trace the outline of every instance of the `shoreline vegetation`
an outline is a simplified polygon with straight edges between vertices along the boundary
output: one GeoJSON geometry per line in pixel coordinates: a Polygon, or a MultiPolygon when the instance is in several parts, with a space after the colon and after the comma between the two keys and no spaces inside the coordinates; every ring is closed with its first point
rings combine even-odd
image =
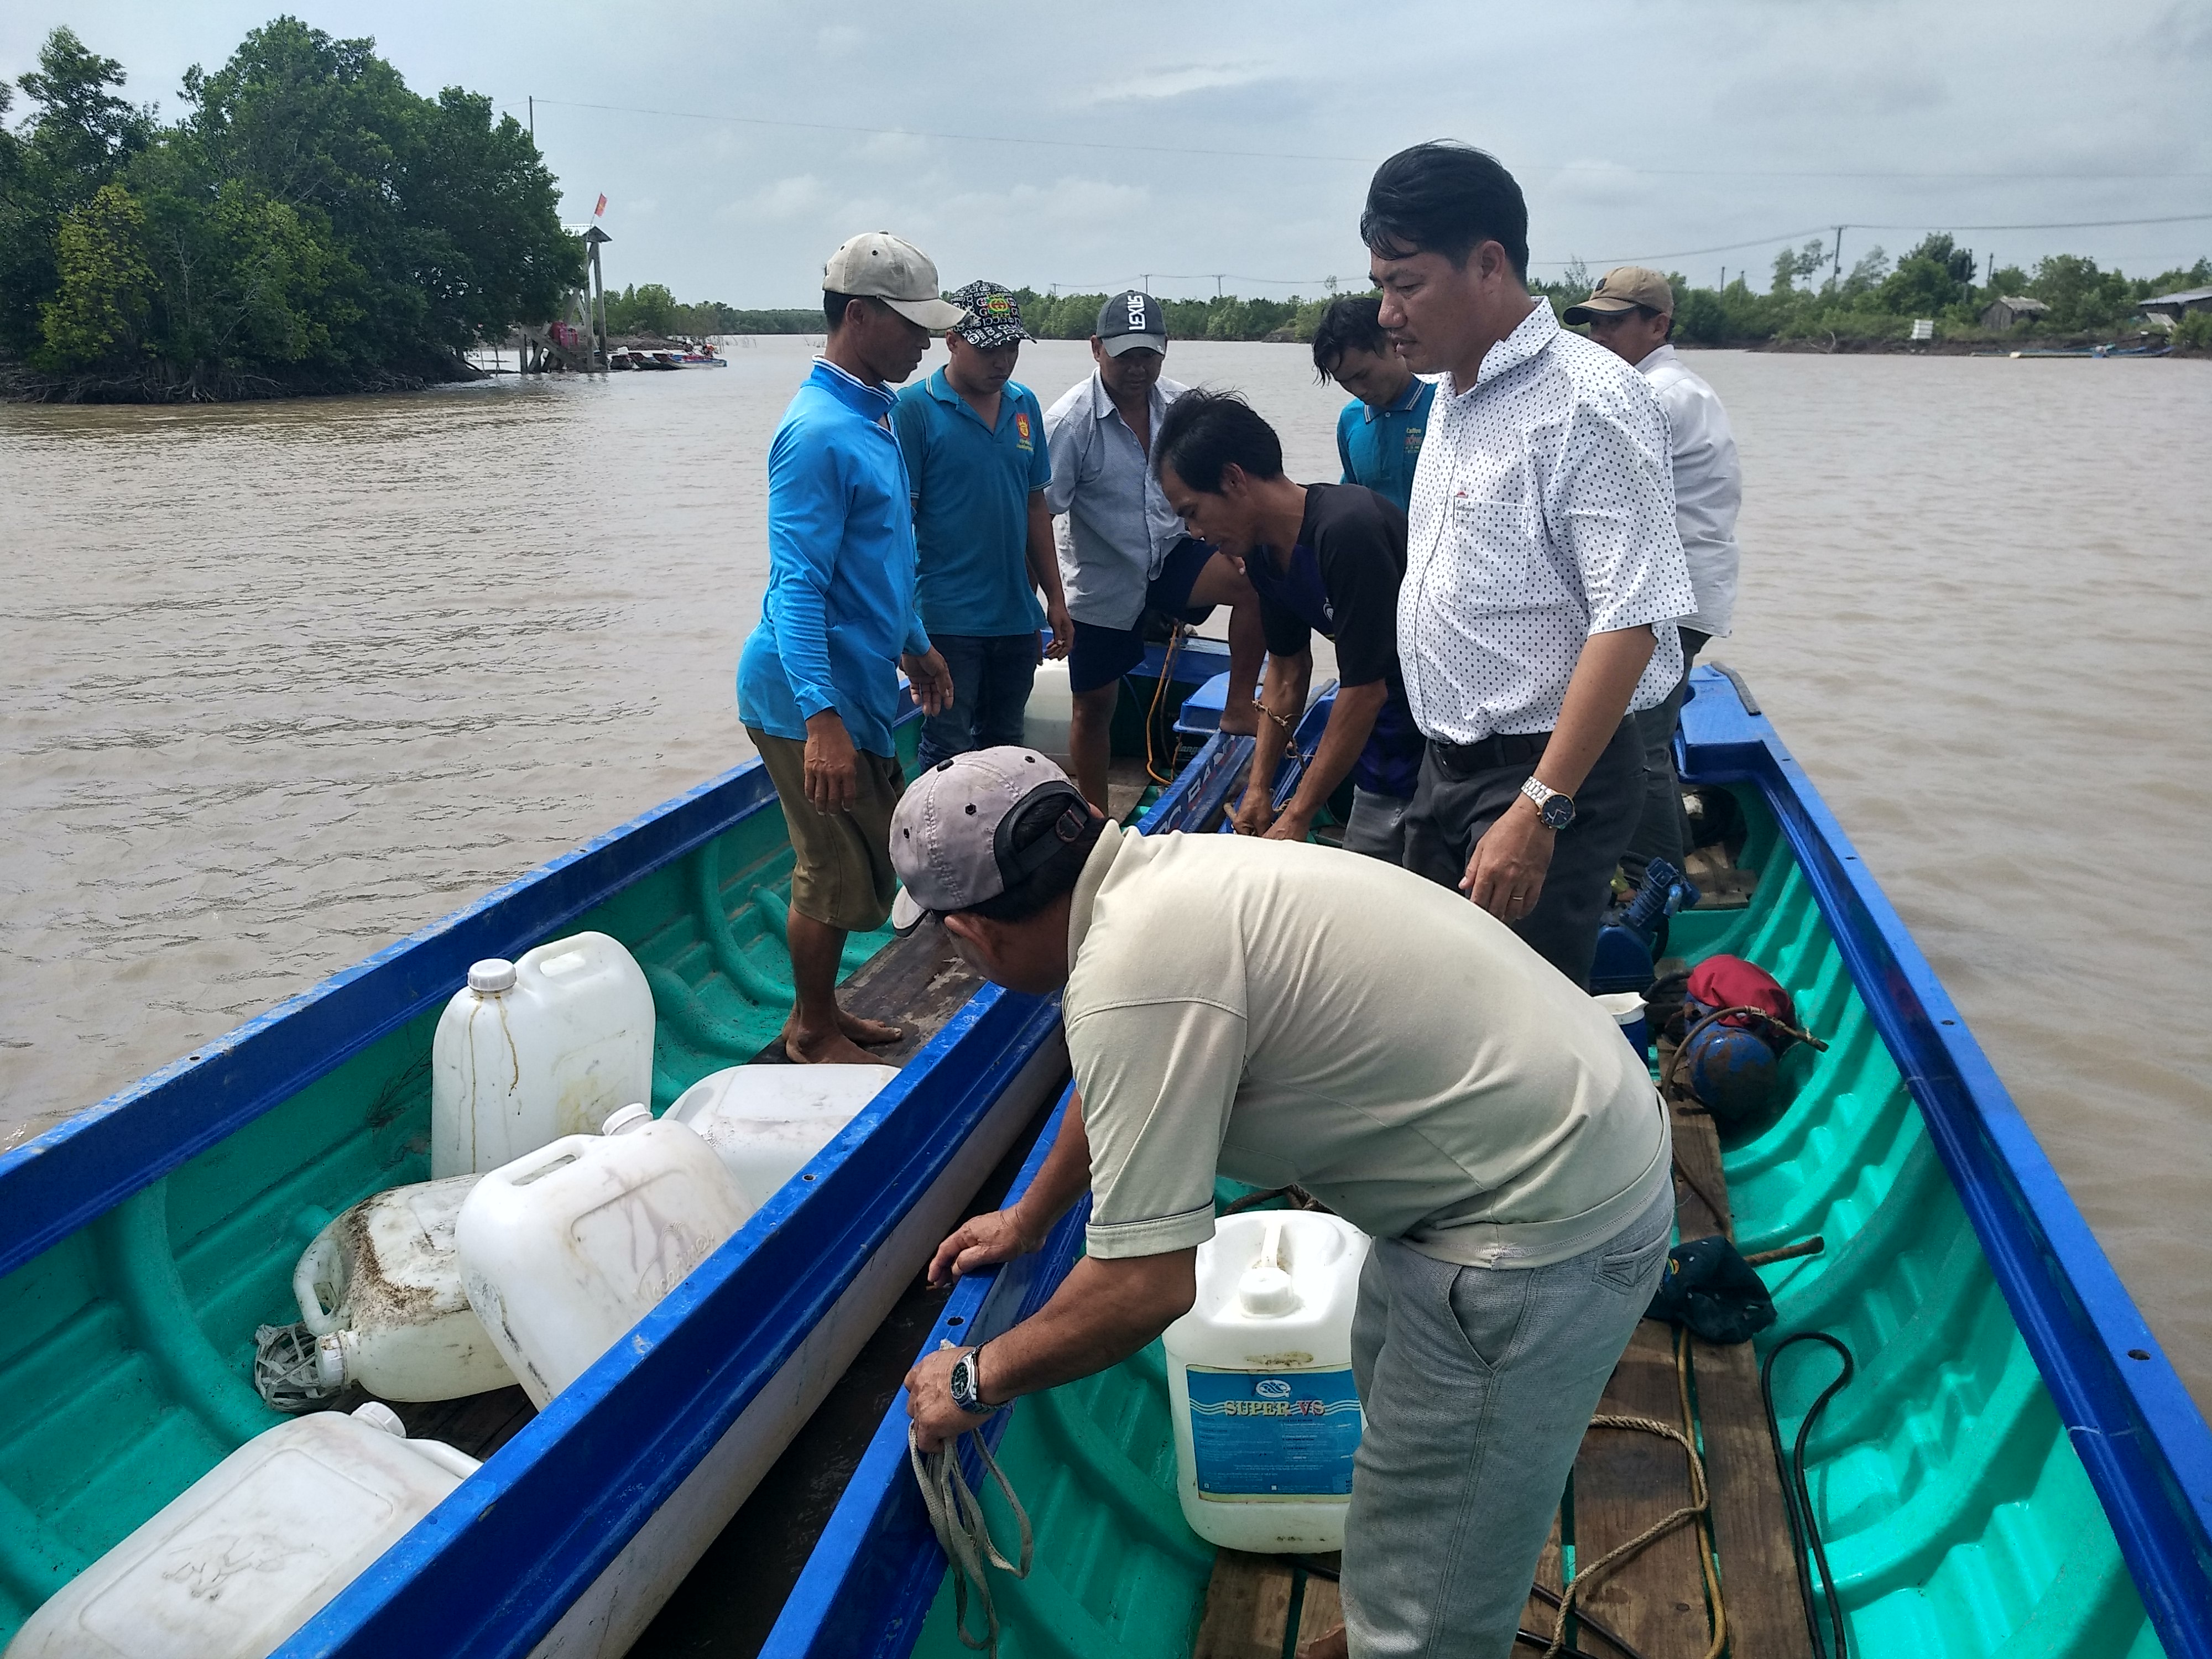
{"type": "MultiPolygon", "coordinates": [[[[251,32],[221,69],[185,72],[177,119],[118,95],[126,72],[63,27],[47,36],[35,70],[0,86],[0,400],[85,402],[205,401],[407,389],[483,377],[465,354],[574,312],[586,262],[581,241],[560,223],[558,187],[526,130],[481,94],[448,87],[434,98],[414,94],[368,40],[342,40],[285,15],[251,32]]],[[[2212,313],[2191,312],[2168,335],[2148,331],[2136,307],[2155,293],[2212,284],[2212,258],[2140,279],[2067,253],[1977,276],[1977,256],[1938,232],[1894,261],[1874,247],[1846,272],[1819,240],[1780,252],[1763,291],[1741,276],[1721,289],[1697,289],[1675,272],[1678,343],[1793,351],[1966,354],[2169,339],[2178,355],[2212,354],[2212,313]],[[2040,313],[2005,330],[1984,326],[1993,301],[2020,297],[2040,313]],[[1933,323],[1932,340],[1911,340],[1916,319],[1933,323]]],[[[659,337],[821,333],[820,312],[679,302],[666,286],[644,283],[605,295],[609,334],[659,337]]],[[[1332,295],[1163,301],[1172,337],[1307,342],[1332,295]]],[[[1105,295],[1018,291],[1025,319],[1039,338],[1087,338],[1105,295]]],[[[1577,266],[1531,288],[1560,309],[1588,295],[1594,273],[1577,266]]]]}
{"type": "Polygon", "coordinates": [[[450,87],[434,98],[415,94],[367,40],[339,40],[288,16],[252,32],[220,70],[186,71],[177,120],[118,96],[125,70],[59,27],[43,44],[37,69],[0,88],[0,397],[31,400],[170,402],[399,389],[476,376],[464,353],[520,322],[555,316],[584,276],[583,245],[560,225],[557,188],[526,131],[511,117],[495,118],[489,97],[450,87]],[[4,121],[18,91],[30,108],[12,127],[4,121]]]}

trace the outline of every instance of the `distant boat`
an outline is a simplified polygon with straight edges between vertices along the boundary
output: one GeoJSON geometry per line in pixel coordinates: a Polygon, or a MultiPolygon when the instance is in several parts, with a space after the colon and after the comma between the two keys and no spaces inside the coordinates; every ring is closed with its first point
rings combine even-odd
{"type": "Polygon", "coordinates": [[[701,345],[684,353],[679,360],[683,368],[726,367],[727,361],[717,354],[712,345],[701,345]]]}
{"type": "Polygon", "coordinates": [[[2169,343],[2128,347],[2103,345],[2069,348],[2032,349],[1980,354],[2016,359],[2038,358],[2147,358],[2170,356],[2172,349],[2169,343]]]}

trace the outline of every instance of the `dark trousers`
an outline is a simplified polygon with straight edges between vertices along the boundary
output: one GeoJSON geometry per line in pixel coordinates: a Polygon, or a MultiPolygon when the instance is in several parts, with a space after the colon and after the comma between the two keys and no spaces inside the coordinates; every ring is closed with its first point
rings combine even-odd
{"type": "Polygon", "coordinates": [[[1687,676],[1698,653],[1711,636],[1686,628],[1680,632],[1684,658],[1683,675],[1662,702],[1631,716],[1644,750],[1645,798],[1639,821],[1620,861],[1629,881],[1640,886],[1648,861],[1662,857],[1680,870],[1688,850],[1689,823],[1682,805],[1680,783],[1674,767],[1673,743],[1686,694],[1687,676]]]}
{"type": "MultiPolygon", "coordinates": [[[[1613,874],[1639,819],[1644,799],[1644,755],[1632,718],[1624,720],[1575,795],[1576,817],[1557,837],[1538,904],[1513,927],[1523,940],[1577,985],[1586,987],[1600,921],[1610,901],[1613,874]]],[[[1405,818],[1405,867],[1443,885],[1457,887],[1476,842],[1511,805],[1534,768],[1534,760],[1464,772],[1452,767],[1432,741],[1424,756],[1415,794],[1405,818]]]]}
{"type": "Polygon", "coordinates": [[[1031,690],[1038,651],[1036,633],[999,636],[933,635],[932,641],[945,659],[952,679],[953,702],[945,710],[925,720],[918,750],[918,764],[925,769],[952,757],[981,748],[1022,744],[1025,707],[1031,690]]]}

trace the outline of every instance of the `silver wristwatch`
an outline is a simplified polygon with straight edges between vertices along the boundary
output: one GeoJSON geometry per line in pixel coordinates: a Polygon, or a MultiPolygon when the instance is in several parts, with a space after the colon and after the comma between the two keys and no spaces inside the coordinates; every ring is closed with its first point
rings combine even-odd
{"type": "Polygon", "coordinates": [[[1572,822],[1576,811],[1575,803],[1570,796],[1553,789],[1531,775],[1522,785],[1520,792],[1537,807],[1541,823],[1555,831],[1563,830],[1572,822]]]}
{"type": "Polygon", "coordinates": [[[976,1363],[981,1346],[963,1352],[955,1362],[948,1380],[948,1389],[954,1404],[963,1411],[979,1416],[988,1416],[999,1408],[981,1401],[976,1363]]]}

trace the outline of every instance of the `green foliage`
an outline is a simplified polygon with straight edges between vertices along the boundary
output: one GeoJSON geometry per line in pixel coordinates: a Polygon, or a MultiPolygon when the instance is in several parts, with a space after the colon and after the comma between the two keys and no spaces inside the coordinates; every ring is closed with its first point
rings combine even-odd
{"type": "Polygon", "coordinates": [[[2212,351],[2212,310],[2199,309],[2188,312],[2177,323],[2171,337],[2177,346],[2203,351],[2212,351]]]}
{"type": "Polygon", "coordinates": [[[110,182],[65,217],[57,236],[56,259],[59,279],[55,295],[40,306],[41,367],[66,370],[95,363],[114,354],[129,353],[140,336],[154,276],[142,250],[146,224],[143,210],[120,184],[110,182]]]}
{"type": "Polygon", "coordinates": [[[1771,293],[1779,295],[1793,292],[1796,280],[1816,275],[1828,259],[1824,243],[1817,239],[1807,242],[1801,249],[1784,249],[1777,255],[1772,266],[1771,293]]]}
{"type": "Polygon", "coordinates": [[[369,386],[451,377],[476,341],[557,313],[583,275],[583,249],[558,223],[556,187],[525,129],[478,94],[448,88],[434,99],[414,94],[367,40],[341,40],[283,16],[252,32],[218,70],[186,72],[184,117],[166,125],[116,95],[124,70],[58,28],[19,84],[32,110],[17,131],[0,131],[0,362],[76,377],[59,390],[157,397],[369,386]]]}

